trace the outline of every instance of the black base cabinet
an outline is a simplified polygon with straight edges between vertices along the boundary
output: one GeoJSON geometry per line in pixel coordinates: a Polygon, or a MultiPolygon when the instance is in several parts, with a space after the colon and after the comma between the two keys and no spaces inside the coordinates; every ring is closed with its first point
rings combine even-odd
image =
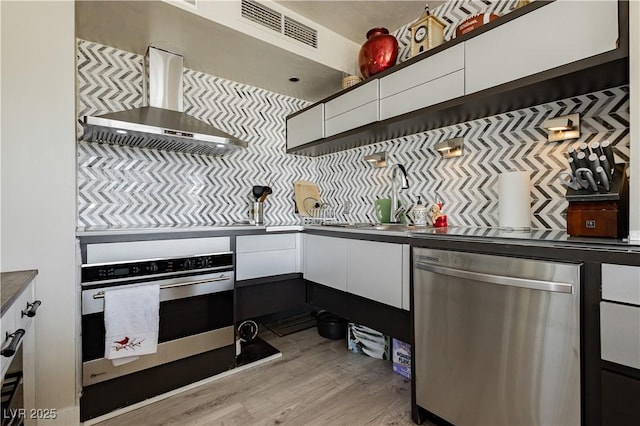
{"type": "Polygon", "coordinates": [[[148,399],[221,373],[235,367],[235,344],[144,370],[92,385],[83,387],[83,394],[80,400],[80,420],[84,422],[91,419],[148,399]]]}
{"type": "Polygon", "coordinates": [[[308,303],[316,308],[328,311],[349,321],[372,328],[384,334],[408,343],[412,342],[410,327],[410,312],[387,305],[312,282],[307,281],[308,295],[308,303]]]}
{"type": "Polygon", "coordinates": [[[306,288],[305,283],[300,274],[290,274],[285,275],[240,281],[236,282],[236,322],[283,312],[302,312],[308,310],[306,302],[306,288]]]}
{"type": "Polygon", "coordinates": [[[602,406],[602,426],[635,426],[640,425],[640,371],[637,377],[633,377],[605,369],[604,368],[601,372],[602,406]]]}

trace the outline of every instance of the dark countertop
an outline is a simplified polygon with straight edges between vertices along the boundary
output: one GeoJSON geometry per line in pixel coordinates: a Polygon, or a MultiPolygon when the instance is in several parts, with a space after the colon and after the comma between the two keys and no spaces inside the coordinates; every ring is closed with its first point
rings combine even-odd
{"type": "MultiPolygon", "coordinates": [[[[452,227],[442,228],[407,226],[374,226],[370,224],[352,224],[338,225],[305,224],[299,223],[269,223],[258,226],[246,224],[221,224],[201,226],[172,226],[96,227],[78,228],[77,235],[82,243],[91,243],[178,238],[190,238],[216,236],[262,234],[272,232],[304,232],[330,236],[405,243],[420,246],[435,244],[439,245],[455,243],[470,244],[518,247],[519,252],[533,247],[594,252],[621,253],[637,256],[640,252],[640,241],[629,242],[625,239],[572,237],[563,230],[535,229],[528,231],[515,231],[484,227],[452,227]]],[[[462,246],[454,244],[458,249],[462,246]]]]}
{"type": "Polygon", "coordinates": [[[5,311],[9,308],[30,282],[35,278],[38,273],[38,270],[23,270],[25,271],[4,272],[0,273],[1,312],[1,315],[4,315],[5,311]]]}

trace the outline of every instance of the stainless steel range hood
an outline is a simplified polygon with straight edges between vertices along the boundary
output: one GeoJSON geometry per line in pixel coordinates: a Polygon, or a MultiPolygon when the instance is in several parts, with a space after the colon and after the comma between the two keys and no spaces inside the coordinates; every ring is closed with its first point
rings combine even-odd
{"type": "Polygon", "coordinates": [[[183,57],[156,47],[149,47],[145,59],[145,68],[148,68],[148,79],[145,79],[145,95],[146,97],[148,81],[149,106],[97,116],[85,116],[83,121],[84,133],[83,140],[91,142],[105,143],[211,155],[221,155],[231,150],[247,146],[247,142],[242,141],[183,112],[183,57]]]}

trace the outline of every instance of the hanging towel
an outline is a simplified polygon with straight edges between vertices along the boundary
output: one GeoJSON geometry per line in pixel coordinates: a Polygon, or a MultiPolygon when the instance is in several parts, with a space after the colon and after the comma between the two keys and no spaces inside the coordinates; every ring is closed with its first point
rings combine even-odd
{"type": "Polygon", "coordinates": [[[153,285],[144,285],[121,289],[116,288],[105,290],[104,301],[105,341],[105,358],[111,360],[115,367],[138,359],[139,355],[151,354],[157,352],[159,320],[159,284],[153,285]]]}

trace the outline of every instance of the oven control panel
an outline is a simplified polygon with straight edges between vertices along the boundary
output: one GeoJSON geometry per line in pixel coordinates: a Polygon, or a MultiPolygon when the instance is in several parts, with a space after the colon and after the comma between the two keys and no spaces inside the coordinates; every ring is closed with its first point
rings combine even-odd
{"type": "Polygon", "coordinates": [[[227,252],[176,258],[154,259],[113,263],[93,264],[82,265],[81,270],[81,279],[82,283],[89,283],[107,281],[111,282],[140,277],[159,276],[169,276],[196,270],[202,272],[209,270],[220,270],[233,267],[233,253],[227,252]]]}

